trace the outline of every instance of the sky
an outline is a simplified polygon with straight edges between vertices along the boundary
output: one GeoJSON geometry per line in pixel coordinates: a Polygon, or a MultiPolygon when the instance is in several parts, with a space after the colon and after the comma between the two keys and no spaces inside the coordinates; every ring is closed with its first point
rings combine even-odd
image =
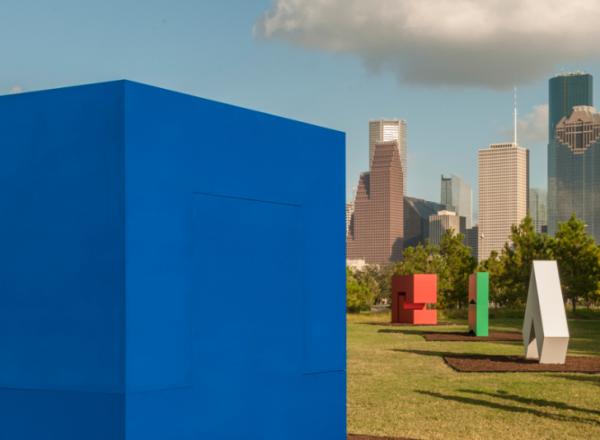
{"type": "Polygon", "coordinates": [[[518,87],[519,127],[520,143],[530,149],[531,187],[546,187],[547,80],[556,73],[583,70],[600,77],[600,3],[595,0],[501,0],[440,0],[434,3],[417,0],[139,0],[57,0],[49,1],[3,0],[0,18],[0,51],[3,63],[0,72],[0,94],[126,78],[344,131],[347,136],[347,197],[350,201],[360,173],[368,168],[368,120],[386,117],[406,119],[408,128],[408,195],[439,202],[441,174],[456,174],[472,185],[476,199],[477,150],[492,143],[512,140],[513,85],[518,87]]]}

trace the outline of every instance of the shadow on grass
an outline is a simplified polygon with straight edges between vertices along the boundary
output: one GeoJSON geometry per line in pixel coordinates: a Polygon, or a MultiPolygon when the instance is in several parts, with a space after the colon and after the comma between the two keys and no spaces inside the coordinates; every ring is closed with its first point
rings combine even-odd
{"type": "MultiPolygon", "coordinates": [[[[439,357],[458,357],[475,356],[479,355],[473,355],[469,353],[464,354],[462,353],[458,353],[442,351],[425,350],[407,349],[390,349],[390,351],[402,353],[408,353],[426,356],[439,357]]],[[[483,356],[486,357],[488,356],[483,356]]]]}
{"type": "Polygon", "coordinates": [[[413,440],[415,439],[411,439],[402,437],[382,437],[366,435],[350,434],[348,434],[348,440],[413,440]]]}
{"type": "Polygon", "coordinates": [[[403,328],[405,329],[397,328],[383,328],[385,329],[381,329],[377,330],[378,333],[393,334],[419,335],[422,335],[431,332],[421,329],[417,329],[403,328]]]}
{"type": "MultiPolygon", "coordinates": [[[[415,390],[420,394],[436,398],[459,403],[477,406],[481,406],[496,410],[517,413],[531,414],[539,417],[562,422],[584,423],[600,425],[600,420],[593,418],[574,416],[570,416],[552,413],[533,408],[525,408],[525,407],[493,402],[492,401],[457,395],[449,395],[431,391],[415,390]]],[[[494,394],[490,393],[493,397],[499,397],[494,394]]]]}
{"type": "Polygon", "coordinates": [[[364,322],[358,322],[358,324],[384,327],[403,328],[409,329],[414,328],[423,328],[428,327],[433,328],[447,326],[453,327],[460,326],[466,326],[466,324],[464,323],[451,322],[441,321],[436,324],[420,324],[398,323],[392,323],[388,321],[383,322],[381,321],[366,321],[364,322]]]}
{"type": "Polygon", "coordinates": [[[531,405],[535,405],[539,407],[549,407],[561,410],[568,410],[581,412],[600,416],[600,410],[582,408],[570,405],[562,402],[552,401],[544,399],[536,399],[519,396],[500,390],[494,393],[476,390],[462,389],[459,392],[484,396],[517,402],[522,404],[531,405]]]}
{"type": "MultiPolygon", "coordinates": [[[[513,363],[521,359],[517,356],[494,355],[470,353],[462,353],[442,351],[410,349],[391,349],[391,351],[421,355],[425,356],[468,359],[492,360],[496,362],[502,362],[513,363]]],[[[531,363],[532,361],[523,359],[523,363],[531,363]]]]}
{"type": "Polygon", "coordinates": [[[553,377],[565,379],[580,382],[586,383],[598,386],[600,386],[600,375],[594,375],[592,376],[588,375],[582,376],[584,375],[566,374],[558,374],[551,376],[553,377]]]}
{"type": "Polygon", "coordinates": [[[599,347],[597,343],[597,339],[590,338],[572,337],[572,338],[569,344],[569,353],[581,355],[596,356],[600,355],[599,347]]]}
{"type": "Polygon", "coordinates": [[[389,322],[385,321],[367,321],[365,322],[358,322],[358,324],[362,325],[366,325],[377,326],[388,327],[392,325],[389,322]]]}

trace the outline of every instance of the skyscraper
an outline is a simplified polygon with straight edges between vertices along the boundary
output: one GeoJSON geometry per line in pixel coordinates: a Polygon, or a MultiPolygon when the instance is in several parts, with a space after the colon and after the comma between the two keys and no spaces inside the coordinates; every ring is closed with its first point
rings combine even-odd
{"type": "Polygon", "coordinates": [[[429,230],[429,217],[447,208],[445,206],[438,203],[411,197],[404,197],[404,235],[403,240],[404,248],[411,246],[416,246],[419,244],[424,244],[430,239],[429,230]]]}
{"type": "Polygon", "coordinates": [[[582,105],[589,106],[593,106],[593,77],[589,74],[578,72],[561,74],[549,80],[549,142],[553,139],[556,124],[564,117],[569,115],[573,107],[582,105]]]}
{"type": "Polygon", "coordinates": [[[398,141],[398,147],[402,165],[403,177],[403,191],[406,192],[407,158],[406,123],[404,120],[392,119],[382,119],[378,120],[371,120],[369,123],[369,167],[374,159],[375,145],[379,142],[391,141],[395,140],[398,141]]]}
{"type": "Polygon", "coordinates": [[[351,219],[354,209],[354,202],[350,202],[346,203],[346,235],[348,235],[350,224],[351,219]]]}
{"type": "Polygon", "coordinates": [[[347,238],[347,259],[352,260],[364,260],[369,264],[383,264],[399,260],[401,256],[403,243],[404,211],[403,188],[403,173],[397,140],[376,143],[373,160],[370,167],[370,172],[363,173],[360,177],[347,238]]]}
{"type": "Polygon", "coordinates": [[[492,144],[487,148],[479,150],[479,217],[478,230],[479,234],[478,247],[478,259],[482,260],[488,258],[492,250],[500,251],[509,238],[512,225],[519,224],[527,214],[528,204],[529,170],[529,157],[528,150],[515,143],[504,143],[500,144],[492,144]]]}
{"type": "Polygon", "coordinates": [[[446,210],[443,210],[429,217],[429,231],[431,244],[435,245],[439,245],[445,232],[450,229],[452,229],[456,235],[461,232],[460,217],[454,212],[446,210]]]}
{"type": "Polygon", "coordinates": [[[529,214],[532,220],[536,232],[541,233],[543,229],[543,227],[547,225],[547,193],[544,189],[536,188],[531,188],[529,192],[529,214]]]}
{"type": "Polygon", "coordinates": [[[570,73],[551,78],[549,82],[549,109],[548,176],[548,197],[547,201],[548,227],[549,234],[555,234],[559,223],[567,220],[573,213],[587,224],[588,231],[600,242],[600,116],[593,106],[593,79],[590,74],[578,73],[570,73]]]}
{"type": "Polygon", "coordinates": [[[441,175],[441,204],[445,205],[447,209],[454,212],[459,216],[465,217],[466,221],[466,228],[471,228],[472,224],[472,190],[470,185],[466,183],[463,179],[454,175],[447,177],[441,175]]]}
{"type": "Polygon", "coordinates": [[[600,113],[592,106],[574,106],[568,116],[562,118],[555,127],[555,134],[548,148],[548,180],[549,198],[548,203],[549,223],[549,233],[554,234],[558,228],[558,224],[567,220],[573,213],[587,225],[587,232],[594,236],[596,241],[600,241],[600,113]]]}
{"type": "Polygon", "coordinates": [[[465,245],[471,249],[471,255],[476,259],[478,255],[478,239],[479,241],[478,232],[478,224],[465,231],[465,245]]]}

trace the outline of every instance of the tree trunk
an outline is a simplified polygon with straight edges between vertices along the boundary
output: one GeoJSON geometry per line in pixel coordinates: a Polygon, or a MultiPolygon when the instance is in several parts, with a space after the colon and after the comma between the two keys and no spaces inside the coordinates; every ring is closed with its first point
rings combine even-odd
{"type": "Polygon", "coordinates": [[[576,309],[577,297],[572,297],[571,300],[572,305],[573,309],[573,313],[577,312],[576,311],[576,309]]]}

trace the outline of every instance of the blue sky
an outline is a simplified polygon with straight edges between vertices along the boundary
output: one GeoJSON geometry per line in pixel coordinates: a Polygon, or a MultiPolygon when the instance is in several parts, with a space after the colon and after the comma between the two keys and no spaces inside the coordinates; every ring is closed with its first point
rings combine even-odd
{"type": "MultiPolygon", "coordinates": [[[[239,0],[205,1],[198,0],[94,1],[55,0],[51,2],[3,0],[0,18],[0,53],[4,54],[0,78],[0,92],[5,93],[124,78],[144,82],[345,131],[347,135],[347,192],[349,198],[361,172],[367,168],[368,142],[367,124],[369,119],[384,117],[406,118],[408,125],[408,195],[438,201],[440,174],[455,173],[476,187],[477,169],[477,149],[492,143],[509,140],[512,121],[512,89],[505,84],[488,86],[477,81],[446,85],[435,79],[427,83],[400,80],[394,68],[371,68],[350,50],[325,50],[312,42],[298,44],[282,38],[255,37],[253,27],[274,4],[271,0],[239,0]]],[[[527,116],[537,105],[547,104],[547,79],[559,70],[583,70],[600,75],[600,64],[588,61],[582,64],[556,59],[552,67],[543,66],[519,86],[519,108],[525,131],[535,131],[534,122],[527,123],[527,116]]],[[[546,142],[537,135],[524,133],[530,140],[525,145],[531,149],[531,186],[546,187],[546,142]]],[[[402,58],[402,51],[384,56],[402,58]]],[[[299,0],[289,0],[291,6],[299,0]]]]}

